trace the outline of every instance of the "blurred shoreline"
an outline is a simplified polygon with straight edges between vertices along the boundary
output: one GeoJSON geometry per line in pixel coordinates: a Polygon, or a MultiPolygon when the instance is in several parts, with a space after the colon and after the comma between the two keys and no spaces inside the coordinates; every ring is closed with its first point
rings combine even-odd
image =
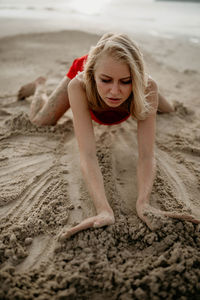
{"type": "Polygon", "coordinates": [[[40,1],[30,1],[20,0],[17,4],[11,0],[2,0],[0,4],[0,25],[2,29],[0,33],[0,37],[10,36],[20,34],[67,30],[80,30],[91,33],[101,34],[107,31],[117,31],[124,32],[128,34],[146,34],[152,36],[164,37],[170,40],[179,36],[187,39],[192,43],[200,45],[200,22],[199,18],[200,12],[200,3],[196,3],[167,1],[139,0],[128,0],[122,3],[117,0],[102,0],[100,5],[92,4],[91,0],[84,1],[84,7],[79,0],[72,1],[72,0],[65,1],[61,0],[56,2],[44,0],[40,1]]]}

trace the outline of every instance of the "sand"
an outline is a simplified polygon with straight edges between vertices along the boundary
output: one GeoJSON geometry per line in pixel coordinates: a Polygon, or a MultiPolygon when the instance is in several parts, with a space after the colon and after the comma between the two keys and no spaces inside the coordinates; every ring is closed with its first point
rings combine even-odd
{"type": "MultiPolygon", "coordinates": [[[[2,38],[0,44],[1,73],[0,78],[1,89],[0,96],[0,269],[0,299],[90,299],[94,300],[107,299],[127,300],[132,299],[200,299],[200,226],[185,221],[153,218],[156,227],[153,232],[137,217],[135,206],[137,194],[136,183],[137,144],[136,137],[136,123],[132,118],[119,125],[109,127],[94,124],[97,143],[97,153],[104,179],[107,196],[115,214],[116,221],[114,225],[98,229],[88,229],[63,242],[58,242],[58,237],[63,228],[69,228],[87,217],[94,215],[95,211],[81,176],[77,144],[74,135],[71,111],[64,115],[56,126],[36,127],[29,122],[28,114],[31,98],[17,103],[16,96],[19,87],[40,75],[48,76],[47,86],[49,94],[65,74],[73,59],[86,53],[91,45],[96,43],[98,36],[86,33],[71,31],[58,32],[24,35],[2,38]]],[[[141,44],[150,73],[156,80],[162,93],[171,101],[176,103],[176,112],[169,114],[158,114],[157,120],[156,156],[157,164],[157,173],[151,197],[151,203],[155,207],[170,211],[191,213],[200,219],[200,111],[199,102],[200,88],[199,81],[200,69],[198,45],[191,45],[182,38],[170,41],[157,37],[137,36],[136,40],[141,44]]]]}

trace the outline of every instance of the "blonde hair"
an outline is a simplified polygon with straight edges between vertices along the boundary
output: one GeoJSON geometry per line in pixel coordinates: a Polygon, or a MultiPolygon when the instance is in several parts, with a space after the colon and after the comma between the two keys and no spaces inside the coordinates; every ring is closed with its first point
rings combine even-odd
{"type": "Polygon", "coordinates": [[[147,86],[147,77],[145,73],[145,69],[144,64],[143,57],[136,43],[132,41],[129,37],[124,34],[118,34],[108,33],[103,35],[96,45],[90,49],[87,60],[84,67],[84,72],[83,76],[87,96],[90,107],[94,109],[101,108],[105,105],[98,93],[95,80],[94,74],[98,60],[101,56],[105,54],[110,55],[116,59],[125,62],[129,67],[132,80],[132,92],[129,98],[129,107],[131,115],[138,120],[144,119],[151,108],[149,104],[146,99],[145,90],[147,86]]]}

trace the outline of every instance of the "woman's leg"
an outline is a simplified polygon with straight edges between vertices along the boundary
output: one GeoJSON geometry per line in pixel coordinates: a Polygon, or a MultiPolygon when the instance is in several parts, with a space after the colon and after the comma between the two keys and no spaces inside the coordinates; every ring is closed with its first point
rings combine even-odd
{"type": "MultiPolygon", "coordinates": [[[[33,99],[31,103],[30,110],[30,115],[29,113],[30,120],[33,120],[36,116],[37,114],[42,108],[48,100],[48,98],[46,94],[46,87],[45,89],[46,78],[42,77],[38,77],[35,81],[27,85],[27,87],[30,87],[30,90],[26,89],[26,93],[30,95],[30,91],[34,96],[33,99]]],[[[23,99],[25,99],[24,97],[23,99]]]]}
{"type": "Polygon", "coordinates": [[[45,125],[55,125],[59,118],[68,110],[70,106],[68,96],[68,86],[70,79],[65,76],[60,83],[56,89],[52,93],[48,98],[46,92],[46,86],[45,88],[46,79],[43,77],[39,77],[34,81],[22,87],[19,91],[18,96],[18,100],[22,100],[26,97],[34,94],[30,109],[30,118],[31,122],[35,124],[40,126],[45,125]]]}
{"type": "Polygon", "coordinates": [[[24,85],[20,88],[18,92],[17,99],[19,101],[23,100],[28,97],[32,95],[34,95],[36,87],[36,85],[35,81],[29,83],[25,85],[24,85]]]}
{"type": "Polygon", "coordinates": [[[160,94],[159,92],[158,95],[158,112],[166,113],[173,112],[174,110],[174,109],[173,105],[168,102],[165,97],[160,94]]]}

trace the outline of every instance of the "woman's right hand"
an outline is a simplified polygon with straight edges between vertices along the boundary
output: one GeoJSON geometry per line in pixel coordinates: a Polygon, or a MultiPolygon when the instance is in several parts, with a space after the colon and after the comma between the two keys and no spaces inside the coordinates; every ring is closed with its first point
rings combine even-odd
{"type": "Polygon", "coordinates": [[[105,226],[114,224],[115,221],[114,214],[111,212],[104,211],[93,217],[88,218],[84,220],[79,224],[67,230],[59,236],[59,240],[62,241],[69,238],[73,235],[80,231],[90,228],[99,228],[105,226]]]}

